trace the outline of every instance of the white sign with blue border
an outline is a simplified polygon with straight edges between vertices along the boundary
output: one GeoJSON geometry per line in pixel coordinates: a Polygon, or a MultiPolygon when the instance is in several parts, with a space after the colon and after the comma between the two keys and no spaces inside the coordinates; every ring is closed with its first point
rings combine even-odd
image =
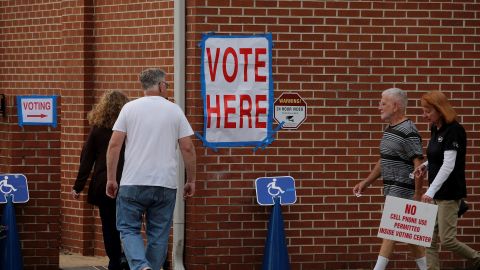
{"type": "Polygon", "coordinates": [[[273,136],[276,130],[272,130],[273,116],[273,104],[274,100],[273,91],[272,64],[272,34],[268,34],[242,36],[238,35],[231,36],[210,34],[203,35],[200,45],[202,50],[201,67],[201,84],[204,112],[204,123],[203,134],[196,134],[202,141],[205,146],[215,150],[219,147],[230,147],[255,146],[255,150],[259,148],[264,148],[273,142],[273,136]]]}
{"type": "Polygon", "coordinates": [[[55,128],[57,125],[57,96],[17,96],[17,100],[18,122],[19,126],[30,125],[49,125],[55,128]]]}
{"type": "Polygon", "coordinates": [[[25,203],[29,201],[29,193],[28,189],[27,178],[22,174],[0,174],[0,203],[7,203],[7,196],[12,196],[12,201],[15,203],[25,203]]]}
{"type": "Polygon", "coordinates": [[[276,177],[265,177],[257,178],[255,182],[256,188],[256,192],[257,202],[261,205],[274,205],[274,199],[278,197],[280,200],[280,204],[284,205],[293,204],[296,202],[296,196],[295,183],[293,177],[289,176],[280,176],[276,177]]]}

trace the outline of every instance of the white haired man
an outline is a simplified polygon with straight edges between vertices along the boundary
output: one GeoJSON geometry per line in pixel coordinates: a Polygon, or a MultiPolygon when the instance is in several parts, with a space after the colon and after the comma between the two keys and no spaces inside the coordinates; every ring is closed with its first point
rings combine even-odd
{"type": "MultiPolygon", "coordinates": [[[[353,190],[354,194],[358,196],[364,192],[372,183],[382,176],[384,188],[384,196],[388,195],[408,199],[412,199],[420,201],[422,194],[422,178],[411,179],[410,175],[414,169],[422,164],[423,157],[422,146],[422,140],[414,123],[405,116],[408,98],[405,92],[398,88],[391,88],[383,91],[379,107],[382,120],[388,123],[387,127],[384,131],[380,146],[380,158],[377,162],[373,170],[368,177],[356,185],[353,190]]],[[[396,242],[392,240],[383,239],[378,258],[374,270],[385,270],[393,251],[396,242]]],[[[423,247],[409,244],[410,250],[420,270],[426,270],[426,263],[425,250],[423,247]]]]}

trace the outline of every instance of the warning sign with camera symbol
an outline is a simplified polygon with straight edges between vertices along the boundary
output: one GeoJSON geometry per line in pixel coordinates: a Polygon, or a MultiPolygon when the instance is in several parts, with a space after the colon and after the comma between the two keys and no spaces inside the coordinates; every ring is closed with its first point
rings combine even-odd
{"type": "Polygon", "coordinates": [[[284,129],[296,129],[305,121],[307,114],[307,106],[306,102],[302,99],[298,93],[290,93],[283,93],[274,103],[274,118],[279,124],[283,122],[284,123],[282,127],[284,129]]]}

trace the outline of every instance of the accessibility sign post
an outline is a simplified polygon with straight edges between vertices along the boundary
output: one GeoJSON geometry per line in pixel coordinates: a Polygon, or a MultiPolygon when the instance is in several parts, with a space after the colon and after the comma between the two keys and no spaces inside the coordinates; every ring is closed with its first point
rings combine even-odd
{"type": "Polygon", "coordinates": [[[282,176],[278,177],[265,177],[257,178],[255,182],[256,188],[257,202],[261,205],[274,205],[274,199],[277,198],[279,199],[281,205],[288,204],[294,204],[296,201],[296,195],[294,179],[290,176],[282,176]]]}
{"type": "Polygon", "coordinates": [[[18,122],[19,126],[30,125],[49,125],[55,128],[57,125],[57,105],[56,96],[17,96],[17,100],[18,122]]]}
{"type": "Polygon", "coordinates": [[[279,202],[279,198],[278,197],[274,199],[275,203],[273,207],[269,222],[268,227],[267,237],[264,250],[264,256],[262,264],[262,270],[290,270],[290,263],[289,259],[288,250],[285,237],[283,216],[281,210],[281,206],[279,202]]]}
{"type": "Polygon", "coordinates": [[[0,220],[0,226],[4,228],[4,232],[5,236],[0,242],[0,260],[2,265],[0,267],[1,270],[23,270],[23,261],[21,251],[21,246],[18,231],[14,206],[12,200],[13,195],[7,195],[7,203],[3,210],[3,214],[0,220]]]}
{"type": "Polygon", "coordinates": [[[278,177],[265,177],[257,178],[255,182],[256,187],[257,201],[260,205],[274,205],[272,211],[269,222],[268,227],[267,237],[264,250],[264,256],[262,266],[262,270],[291,270],[290,265],[287,246],[285,237],[283,216],[281,210],[281,205],[288,204],[294,204],[296,201],[296,195],[294,179],[289,176],[280,176],[278,177]]]}
{"type": "Polygon", "coordinates": [[[0,229],[1,233],[0,238],[5,238],[0,241],[0,260],[2,263],[2,267],[0,269],[11,270],[23,270],[23,263],[20,240],[17,227],[15,211],[13,203],[26,203],[29,199],[27,180],[25,176],[21,174],[0,174],[0,203],[6,203],[0,222],[0,229]]]}
{"type": "Polygon", "coordinates": [[[28,202],[29,198],[29,193],[28,189],[27,178],[22,174],[0,174],[0,204],[7,203],[7,197],[12,195],[12,203],[24,203],[28,202]]]}

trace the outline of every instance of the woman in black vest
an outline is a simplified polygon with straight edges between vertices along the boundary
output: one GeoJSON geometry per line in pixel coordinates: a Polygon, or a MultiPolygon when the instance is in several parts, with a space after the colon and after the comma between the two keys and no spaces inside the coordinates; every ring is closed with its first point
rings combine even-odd
{"type": "Polygon", "coordinates": [[[428,270],[440,270],[438,250],[439,246],[438,237],[443,248],[453,252],[462,257],[471,260],[474,269],[480,269],[480,253],[456,239],[458,212],[461,200],[466,197],[465,165],[466,147],[467,142],[465,128],[456,120],[457,115],[444,94],[438,91],[433,91],[422,96],[423,117],[431,123],[431,137],[427,149],[427,156],[428,160],[415,170],[415,174],[420,177],[424,176],[428,169],[429,188],[422,197],[422,201],[438,205],[438,213],[431,246],[427,250],[427,262],[428,270]]]}

